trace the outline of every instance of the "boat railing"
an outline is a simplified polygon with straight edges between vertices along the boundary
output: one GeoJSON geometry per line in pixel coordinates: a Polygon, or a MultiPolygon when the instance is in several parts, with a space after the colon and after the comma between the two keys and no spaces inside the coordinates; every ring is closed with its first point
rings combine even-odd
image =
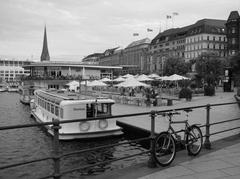
{"type": "MultiPolygon", "coordinates": [[[[210,113],[212,108],[219,106],[231,105],[240,104],[239,100],[238,102],[224,103],[213,104],[209,104],[197,106],[193,106],[186,108],[174,108],[166,110],[153,111],[147,112],[128,114],[121,115],[117,115],[106,117],[100,117],[84,119],[80,119],[66,120],[60,121],[54,118],[52,122],[47,122],[32,124],[13,125],[7,126],[0,126],[0,131],[15,129],[34,127],[42,126],[47,125],[52,125],[53,133],[53,154],[45,157],[26,161],[19,162],[7,165],[0,165],[0,170],[2,170],[10,168],[43,161],[48,160],[52,160],[54,164],[54,170],[51,174],[41,178],[49,178],[60,179],[64,175],[71,173],[75,171],[81,171],[93,167],[106,164],[117,161],[138,156],[138,155],[149,154],[148,167],[157,167],[153,157],[153,146],[154,138],[156,134],[155,127],[155,120],[158,113],[163,112],[168,112],[173,110],[177,111],[181,111],[187,109],[193,109],[206,108],[206,122],[199,127],[205,128],[203,136],[205,138],[204,145],[206,149],[211,149],[210,136],[216,135],[222,133],[233,130],[240,129],[240,126],[236,126],[227,129],[211,132],[210,129],[211,126],[218,125],[240,120],[240,118],[229,119],[217,122],[210,123],[210,113]],[[90,121],[104,119],[116,119],[138,116],[143,116],[146,115],[150,116],[151,131],[149,132],[147,137],[144,137],[132,140],[121,142],[115,144],[111,144],[100,146],[64,153],[60,151],[59,130],[61,128],[61,124],[77,122],[86,121],[90,121]],[[97,150],[117,146],[141,142],[146,141],[150,142],[150,148],[135,154],[130,154],[126,156],[121,157],[86,165],[68,169],[64,170],[60,170],[61,166],[61,160],[62,158],[78,154],[97,150]]],[[[181,130],[176,132],[181,132],[181,130]]]]}

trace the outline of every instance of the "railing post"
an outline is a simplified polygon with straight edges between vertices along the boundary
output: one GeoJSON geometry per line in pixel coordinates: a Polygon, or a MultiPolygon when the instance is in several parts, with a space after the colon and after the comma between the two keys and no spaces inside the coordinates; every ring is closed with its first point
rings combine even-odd
{"type": "Polygon", "coordinates": [[[206,149],[211,149],[211,144],[209,139],[210,137],[210,104],[207,104],[206,109],[206,135],[204,145],[206,149]]]}
{"type": "Polygon", "coordinates": [[[148,167],[153,168],[155,168],[157,166],[153,155],[154,150],[154,146],[155,130],[155,119],[156,113],[155,111],[151,111],[151,128],[150,143],[150,150],[151,154],[149,159],[148,162],[148,167]]]}
{"type": "Polygon", "coordinates": [[[53,137],[53,154],[54,170],[54,177],[52,178],[56,179],[60,179],[61,178],[60,171],[60,159],[59,142],[59,128],[60,130],[61,126],[59,126],[59,120],[57,119],[53,119],[53,125],[52,127],[54,136],[53,137]]]}

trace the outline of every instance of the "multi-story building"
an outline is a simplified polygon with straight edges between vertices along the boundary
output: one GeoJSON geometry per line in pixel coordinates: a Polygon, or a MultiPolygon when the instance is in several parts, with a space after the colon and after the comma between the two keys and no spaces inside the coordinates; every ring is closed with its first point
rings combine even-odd
{"type": "Polygon", "coordinates": [[[204,53],[208,53],[223,58],[227,56],[227,41],[225,29],[225,22],[227,22],[223,20],[209,19],[203,19],[198,21],[194,24],[190,26],[189,26],[186,37],[185,44],[185,60],[189,60],[194,59],[198,57],[204,53]]]}
{"type": "Polygon", "coordinates": [[[100,65],[104,65],[119,66],[123,67],[121,71],[118,71],[118,74],[124,74],[129,73],[133,74],[142,73],[146,72],[146,68],[147,52],[149,45],[151,41],[147,38],[136,41],[135,41],[130,44],[124,49],[119,49],[115,48],[113,49],[109,49],[105,51],[103,57],[100,58],[100,65]]]}
{"type": "Polygon", "coordinates": [[[170,29],[158,34],[152,41],[149,50],[148,58],[146,66],[147,66],[147,71],[154,73],[162,74],[163,72],[163,65],[166,59],[171,57],[176,58],[184,58],[185,44],[185,39],[187,31],[185,29],[187,28],[179,28],[175,29],[170,29]]]}
{"type": "Polygon", "coordinates": [[[240,52],[240,17],[238,11],[232,11],[229,16],[226,25],[226,33],[228,41],[227,42],[227,46],[228,56],[232,56],[240,52]]]}
{"type": "Polygon", "coordinates": [[[94,53],[92,54],[91,54],[82,59],[82,62],[90,63],[95,64],[99,64],[99,61],[102,56],[103,56],[103,53],[94,53]]]}
{"type": "Polygon", "coordinates": [[[30,64],[31,62],[26,60],[26,61],[15,60],[1,59],[0,60],[0,75],[1,79],[5,80],[7,82],[12,82],[19,81],[21,76],[25,75],[23,76],[29,75],[30,71],[29,70],[25,70],[22,66],[24,66],[30,64]]]}
{"type": "Polygon", "coordinates": [[[118,66],[122,60],[123,56],[123,50],[118,47],[110,49],[105,50],[105,51],[101,57],[99,63],[101,65],[116,66],[118,66]]]}
{"type": "Polygon", "coordinates": [[[165,59],[170,58],[174,58],[183,59],[186,61],[193,59],[195,59],[204,53],[210,53],[220,57],[226,57],[226,49],[227,41],[225,33],[225,22],[227,22],[223,20],[209,19],[203,19],[198,21],[194,24],[184,27],[180,28],[170,29],[158,34],[152,41],[149,50],[149,56],[147,62],[147,67],[149,71],[157,73],[162,74],[164,65],[165,59]]]}
{"type": "Polygon", "coordinates": [[[123,65],[128,68],[126,72],[132,73],[133,74],[146,73],[147,69],[146,70],[147,52],[151,41],[149,38],[146,38],[136,41],[133,42],[127,46],[124,50],[124,55],[123,60],[120,65],[124,67],[123,65]]]}

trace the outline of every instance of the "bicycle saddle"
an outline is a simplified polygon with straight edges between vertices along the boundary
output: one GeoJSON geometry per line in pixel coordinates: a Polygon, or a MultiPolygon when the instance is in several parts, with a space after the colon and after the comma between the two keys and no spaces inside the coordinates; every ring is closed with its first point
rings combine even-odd
{"type": "Polygon", "coordinates": [[[188,112],[192,112],[193,110],[189,108],[183,110],[188,113],[188,112]]]}
{"type": "Polygon", "coordinates": [[[179,115],[181,114],[181,113],[174,111],[168,111],[170,112],[166,112],[160,113],[160,115],[165,116],[179,115]]]}

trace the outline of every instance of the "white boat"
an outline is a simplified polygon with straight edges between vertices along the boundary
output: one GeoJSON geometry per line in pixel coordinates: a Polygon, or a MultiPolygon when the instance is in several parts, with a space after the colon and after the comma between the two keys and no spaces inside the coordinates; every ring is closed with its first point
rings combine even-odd
{"type": "Polygon", "coordinates": [[[32,100],[34,96],[34,89],[35,91],[34,87],[30,86],[21,86],[19,89],[20,98],[20,102],[27,105],[30,105],[31,98],[32,100]]]}
{"type": "Polygon", "coordinates": [[[7,86],[5,85],[0,85],[0,92],[4,92],[7,91],[7,86]]]}
{"type": "Polygon", "coordinates": [[[16,85],[10,85],[9,87],[8,85],[7,91],[10,92],[18,92],[19,90],[18,86],[16,85]]]}
{"type": "MultiPolygon", "coordinates": [[[[114,104],[114,100],[106,98],[91,98],[93,99],[78,96],[78,94],[64,91],[60,93],[56,90],[55,91],[49,90],[35,90],[34,95],[34,99],[30,102],[31,110],[31,114],[39,123],[52,121],[53,118],[61,120],[84,119],[88,118],[99,117],[107,117],[112,115],[112,105],[114,104]]],[[[103,119],[99,120],[85,121],[80,122],[68,123],[61,124],[61,128],[59,131],[59,140],[67,140],[89,138],[93,138],[110,136],[121,135],[122,133],[121,128],[116,125],[116,119],[103,119]]],[[[52,124],[47,126],[45,126],[50,134],[53,135],[53,131],[51,128],[52,124]]]]}

